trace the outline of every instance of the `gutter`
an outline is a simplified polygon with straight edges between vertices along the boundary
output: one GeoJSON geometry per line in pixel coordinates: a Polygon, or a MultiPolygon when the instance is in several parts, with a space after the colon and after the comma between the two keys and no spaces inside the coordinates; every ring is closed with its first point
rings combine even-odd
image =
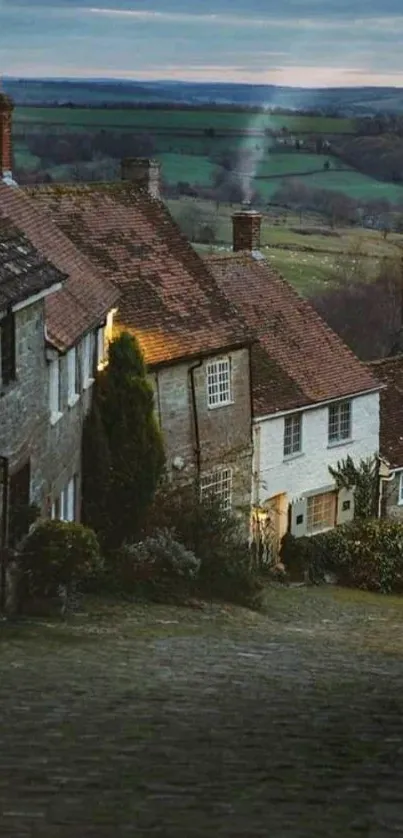
{"type": "Polygon", "coordinates": [[[194,425],[195,443],[194,454],[195,452],[197,483],[199,486],[201,469],[201,460],[200,437],[197,410],[196,394],[194,376],[194,372],[202,366],[203,362],[201,357],[195,364],[188,369],[188,373],[190,378],[191,395],[193,418],[194,425]]]}

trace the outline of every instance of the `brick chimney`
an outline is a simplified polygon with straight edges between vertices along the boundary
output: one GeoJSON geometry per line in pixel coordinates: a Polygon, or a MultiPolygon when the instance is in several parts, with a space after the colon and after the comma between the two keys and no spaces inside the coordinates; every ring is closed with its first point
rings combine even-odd
{"type": "Polygon", "coordinates": [[[121,174],[122,180],[134,183],[140,188],[147,190],[150,195],[155,198],[160,198],[160,180],[161,168],[159,162],[155,160],[146,158],[124,158],[121,162],[121,174]]]}
{"type": "Polygon", "coordinates": [[[14,107],[12,100],[0,90],[0,179],[7,183],[13,184],[12,171],[12,140],[11,136],[12,120],[12,114],[14,107]]]}
{"type": "Polygon", "coordinates": [[[260,239],[262,215],[253,210],[245,208],[238,212],[233,214],[233,248],[234,252],[241,251],[250,251],[259,250],[260,246],[260,239]]]}

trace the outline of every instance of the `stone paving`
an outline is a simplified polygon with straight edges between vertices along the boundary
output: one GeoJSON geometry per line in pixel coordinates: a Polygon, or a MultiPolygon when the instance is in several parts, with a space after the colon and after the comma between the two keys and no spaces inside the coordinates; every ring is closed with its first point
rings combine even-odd
{"type": "Polygon", "coordinates": [[[21,626],[0,624],[0,836],[6,838],[119,838],[124,836],[174,838],[239,838],[312,838],[403,836],[403,640],[400,604],[372,598],[340,604],[334,592],[273,592],[270,617],[214,608],[198,612],[158,608],[143,611],[134,606],[74,619],[65,624],[28,623],[21,626]]]}

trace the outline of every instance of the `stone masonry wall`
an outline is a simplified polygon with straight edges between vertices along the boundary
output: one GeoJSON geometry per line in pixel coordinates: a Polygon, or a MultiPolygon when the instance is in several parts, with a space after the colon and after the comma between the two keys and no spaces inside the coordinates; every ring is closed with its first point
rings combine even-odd
{"type": "MultiPolygon", "coordinates": [[[[212,358],[207,359],[194,372],[196,402],[200,439],[201,473],[205,473],[217,468],[231,466],[233,470],[233,507],[250,506],[252,463],[250,383],[249,370],[249,353],[246,348],[230,353],[232,376],[232,403],[225,406],[209,409],[207,401],[207,364],[212,358]]],[[[150,376],[154,388],[156,408],[164,438],[168,469],[171,474],[190,481],[196,477],[196,441],[191,397],[190,372],[194,362],[180,364],[160,370],[150,376]],[[181,467],[175,469],[175,461],[181,467]]]]}
{"type": "Polygon", "coordinates": [[[45,515],[49,513],[52,500],[75,474],[81,475],[81,437],[83,420],[90,403],[91,388],[84,392],[73,407],[67,407],[67,379],[66,358],[62,363],[64,368],[62,379],[64,409],[61,417],[55,425],[51,426],[49,407],[49,373],[45,350],[44,323],[44,305],[41,301],[15,313],[16,339],[16,362],[17,380],[2,393],[0,399],[0,454],[9,458],[10,475],[30,460],[31,467],[31,502],[38,504],[45,515]]]}

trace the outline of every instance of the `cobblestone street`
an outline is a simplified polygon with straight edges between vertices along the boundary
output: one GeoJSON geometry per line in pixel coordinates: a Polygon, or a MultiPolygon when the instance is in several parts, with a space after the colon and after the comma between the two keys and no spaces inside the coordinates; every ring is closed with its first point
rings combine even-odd
{"type": "Polygon", "coordinates": [[[214,836],[292,838],[403,835],[403,606],[399,601],[360,595],[351,599],[336,591],[273,590],[268,597],[268,616],[209,606],[200,611],[133,606],[99,609],[63,624],[34,621],[20,625],[0,623],[0,835],[6,838],[109,838],[156,835],[166,838],[214,836]]]}

